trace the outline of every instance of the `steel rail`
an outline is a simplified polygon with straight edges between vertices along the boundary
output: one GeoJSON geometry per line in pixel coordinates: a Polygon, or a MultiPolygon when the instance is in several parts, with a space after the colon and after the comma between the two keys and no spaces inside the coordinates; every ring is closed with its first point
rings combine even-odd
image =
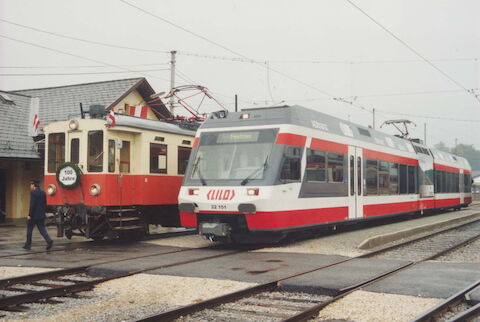
{"type": "MultiPolygon", "coordinates": [[[[444,310],[449,306],[457,302],[463,301],[464,297],[466,294],[480,285],[480,280],[479,280],[453,295],[437,305],[411,321],[412,322],[420,322],[429,321],[435,317],[438,314],[444,310]]],[[[479,307],[479,304],[475,305],[479,307]]]]}
{"type": "MultiPolygon", "coordinates": [[[[420,262],[432,259],[467,244],[480,237],[480,234],[467,240],[453,246],[436,254],[427,257],[419,261],[407,263],[362,282],[346,288],[339,290],[341,293],[333,298],[318,304],[298,314],[282,321],[304,321],[316,315],[322,308],[355,291],[394,274],[420,262]]],[[[245,297],[258,293],[258,289],[266,288],[273,283],[278,286],[281,281],[303,275],[330,267],[356,259],[368,257],[416,242],[421,241],[427,238],[472,224],[480,221],[479,219],[466,223],[435,232],[429,235],[410,240],[357,256],[339,261],[289,276],[267,283],[244,289],[240,292],[245,297]]],[[[149,316],[145,318],[137,320],[137,322],[154,321],[171,321],[182,316],[194,313],[212,307],[231,302],[239,298],[237,292],[229,294],[178,308],[149,316]]]]}

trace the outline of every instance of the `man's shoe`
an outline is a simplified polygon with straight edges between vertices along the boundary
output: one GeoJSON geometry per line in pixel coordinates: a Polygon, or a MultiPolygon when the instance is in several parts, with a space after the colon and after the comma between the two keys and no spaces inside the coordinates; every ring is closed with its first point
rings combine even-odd
{"type": "Polygon", "coordinates": [[[26,245],[22,246],[22,248],[26,250],[31,250],[31,247],[26,245]]]}
{"type": "Polygon", "coordinates": [[[46,250],[48,250],[52,248],[53,244],[53,240],[52,240],[48,242],[47,241],[47,245],[46,250]]]}

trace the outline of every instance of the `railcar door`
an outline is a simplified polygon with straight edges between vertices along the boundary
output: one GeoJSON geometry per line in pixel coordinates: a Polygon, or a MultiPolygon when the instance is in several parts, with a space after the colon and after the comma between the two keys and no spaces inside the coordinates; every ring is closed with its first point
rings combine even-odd
{"type": "Polygon", "coordinates": [[[349,152],[348,157],[348,197],[349,219],[362,218],[363,216],[363,175],[363,150],[357,147],[349,146],[348,151],[349,152]]]}

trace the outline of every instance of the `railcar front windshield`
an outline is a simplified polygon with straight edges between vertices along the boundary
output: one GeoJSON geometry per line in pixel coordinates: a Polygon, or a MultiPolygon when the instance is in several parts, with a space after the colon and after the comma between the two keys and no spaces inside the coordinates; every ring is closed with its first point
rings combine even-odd
{"type": "Polygon", "coordinates": [[[202,133],[199,146],[190,174],[191,179],[201,180],[205,185],[205,181],[212,180],[242,180],[242,184],[246,184],[249,180],[263,179],[265,170],[268,166],[269,157],[275,140],[277,129],[266,129],[264,130],[255,130],[243,131],[202,133]]]}

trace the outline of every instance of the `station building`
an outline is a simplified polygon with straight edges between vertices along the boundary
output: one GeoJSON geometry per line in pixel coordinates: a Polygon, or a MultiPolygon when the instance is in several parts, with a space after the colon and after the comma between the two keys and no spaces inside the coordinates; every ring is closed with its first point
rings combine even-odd
{"type": "Polygon", "coordinates": [[[42,130],[44,126],[52,122],[72,119],[81,117],[80,103],[88,118],[89,105],[104,105],[107,111],[112,110],[117,113],[131,115],[156,120],[166,117],[170,117],[170,113],[161,100],[152,100],[152,96],[156,93],[145,78],[131,78],[126,79],[43,88],[9,91],[0,91],[0,222],[4,216],[7,221],[25,219],[28,214],[30,194],[29,183],[31,179],[39,180],[43,187],[44,161],[44,136],[42,130]],[[38,130],[33,127],[36,121],[35,114],[39,122],[38,130]]]}

